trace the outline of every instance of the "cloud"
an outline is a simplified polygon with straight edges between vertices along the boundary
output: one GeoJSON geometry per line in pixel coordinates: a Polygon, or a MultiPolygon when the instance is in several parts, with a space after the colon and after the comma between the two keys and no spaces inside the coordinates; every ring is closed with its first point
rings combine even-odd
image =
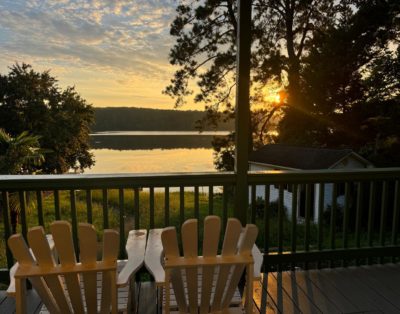
{"type": "Polygon", "coordinates": [[[177,1],[172,0],[3,0],[0,3],[0,52],[3,57],[0,61],[0,70],[11,64],[4,64],[12,59],[16,61],[29,61],[48,65],[52,68],[56,69],[60,68],[59,73],[64,73],[61,68],[79,71],[83,69],[95,77],[97,72],[112,73],[115,77],[119,73],[123,80],[128,76],[150,80],[164,80],[166,86],[173,70],[168,64],[168,52],[173,43],[173,39],[169,35],[169,25],[174,17],[177,1]]]}

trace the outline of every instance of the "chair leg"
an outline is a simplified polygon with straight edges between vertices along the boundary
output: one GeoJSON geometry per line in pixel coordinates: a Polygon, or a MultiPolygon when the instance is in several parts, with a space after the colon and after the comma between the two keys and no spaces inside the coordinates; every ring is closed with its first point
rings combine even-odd
{"type": "Polygon", "coordinates": [[[26,279],[22,278],[17,278],[15,279],[16,293],[16,314],[25,314],[26,312],[26,279]]]}
{"type": "Polygon", "coordinates": [[[246,273],[246,288],[245,292],[246,292],[245,306],[245,310],[246,314],[251,314],[253,311],[253,268],[254,268],[253,264],[251,264],[247,266],[246,273]]]}

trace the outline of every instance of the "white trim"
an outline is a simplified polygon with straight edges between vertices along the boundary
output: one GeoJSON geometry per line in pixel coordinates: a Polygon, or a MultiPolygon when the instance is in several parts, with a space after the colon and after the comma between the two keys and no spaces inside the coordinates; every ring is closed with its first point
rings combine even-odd
{"type": "Polygon", "coordinates": [[[264,166],[277,169],[280,170],[301,170],[303,169],[297,168],[293,168],[287,167],[271,164],[264,163],[260,162],[249,161],[249,164],[257,165],[262,166],[264,166]]]}
{"type": "Polygon", "coordinates": [[[369,167],[373,166],[373,164],[367,160],[363,158],[363,157],[352,151],[353,152],[350,152],[345,156],[340,159],[328,168],[329,169],[331,169],[338,165],[340,163],[347,158],[352,157],[356,159],[362,163],[363,163],[366,168],[369,167]]]}

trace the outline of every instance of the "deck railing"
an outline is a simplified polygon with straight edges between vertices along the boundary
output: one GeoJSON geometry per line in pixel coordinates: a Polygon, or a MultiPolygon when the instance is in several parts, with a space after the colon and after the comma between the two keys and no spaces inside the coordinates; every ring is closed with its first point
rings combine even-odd
{"type": "MultiPolygon", "coordinates": [[[[400,256],[400,247],[397,242],[400,204],[400,168],[344,170],[248,172],[249,192],[249,207],[242,209],[247,212],[248,221],[258,224],[260,232],[258,244],[264,251],[265,270],[299,267],[306,268],[392,261],[400,256]]],[[[120,256],[125,257],[124,246],[127,232],[133,228],[158,228],[170,225],[180,226],[186,218],[201,218],[209,214],[221,215],[224,223],[233,213],[236,175],[232,173],[196,173],[198,174],[81,175],[0,176],[1,208],[2,221],[0,227],[4,234],[0,247],[0,266],[6,271],[13,265],[13,259],[4,242],[14,231],[26,235],[28,227],[39,224],[47,228],[53,220],[66,219],[72,222],[74,238],[77,242],[77,224],[82,221],[94,223],[98,229],[117,228],[120,233],[120,256]]]]}

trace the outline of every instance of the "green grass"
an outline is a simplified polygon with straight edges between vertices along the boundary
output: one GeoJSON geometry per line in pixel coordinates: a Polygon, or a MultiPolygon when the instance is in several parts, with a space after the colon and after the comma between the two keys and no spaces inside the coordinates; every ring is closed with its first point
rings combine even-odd
{"type": "MultiPolygon", "coordinates": [[[[98,231],[99,241],[101,238],[103,227],[103,204],[102,191],[94,190],[92,194],[92,201],[93,223],[98,231]]],[[[108,211],[109,227],[119,230],[119,190],[108,190],[108,211]]],[[[134,226],[134,194],[132,189],[125,189],[124,194],[124,201],[125,215],[124,220],[126,235],[134,226]]],[[[139,197],[140,228],[149,229],[150,225],[150,193],[146,190],[142,190],[139,197]]],[[[165,215],[164,201],[164,193],[156,191],[154,195],[154,228],[164,228],[165,215]]],[[[180,218],[180,202],[179,191],[170,192],[169,225],[175,226],[179,229],[182,222],[180,218]]],[[[54,195],[46,192],[43,196],[43,209],[45,228],[48,233],[50,223],[55,220],[54,195]]],[[[85,191],[76,191],[76,198],[77,218],[79,222],[87,222],[87,216],[86,195],[85,191]]],[[[71,221],[70,191],[60,191],[60,203],[61,219],[71,221]]],[[[278,220],[276,216],[272,215],[269,226],[269,246],[272,251],[277,250],[278,240],[278,220]]],[[[199,232],[201,237],[203,227],[202,224],[204,217],[208,215],[209,208],[208,201],[208,194],[199,193],[199,232]]],[[[195,217],[194,193],[187,190],[184,194],[184,219],[195,217]]],[[[28,227],[38,226],[38,219],[35,196],[33,195],[27,211],[27,219],[28,227]]],[[[283,221],[283,250],[291,250],[291,237],[292,223],[284,216],[283,221]]],[[[4,225],[0,219],[0,267],[6,267],[4,232],[4,225]]],[[[297,247],[299,251],[304,249],[305,235],[305,225],[298,222],[297,229],[297,247]]],[[[222,194],[215,193],[213,201],[214,214],[222,217],[223,211],[223,205],[222,194]]],[[[260,248],[264,248],[264,237],[266,230],[262,217],[257,217],[256,223],[259,228],[259,234],[257,242],[260,248]]],[[[316,249],[318,232],[317,225],[310,223],[310,250],[316,249]]],[[[330,248],[328,226],[323,226],[323,248],[330,248]]],[[[336,231],[336,247],[342,247],[343,240],[341,230],[336,231]]],[[[228,200],[228,217],[233,216],[233,201],[228,200]]],[[[349,233],[349,247],[355,246],[355,236],[349,233]]],[[[366,235],[364,231],[361,239],[363,247],[366,243],[366,235]]],[[[19,224],[17,232],[22,230],[19,224]]],[[[374,235],[376,241],[378,235],[374,235]]]]}

